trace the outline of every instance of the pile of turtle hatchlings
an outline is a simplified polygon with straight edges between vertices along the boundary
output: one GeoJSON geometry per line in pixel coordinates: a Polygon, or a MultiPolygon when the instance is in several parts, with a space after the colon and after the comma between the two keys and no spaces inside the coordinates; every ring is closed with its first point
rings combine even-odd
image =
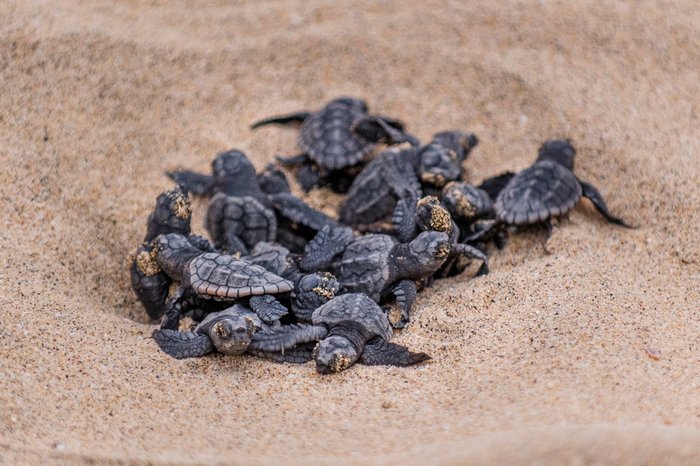
{"type": "Polygon", "coordinates": [[[152,337],[164,352],[175,358],[199,357],[214,351],[230,355],[246,353],[280,362],[303,363],[314,360],[319,373],[339,372],[358,362],[362,364],[408,366],[431,358],[390,342],[393,330],[409,324],[411,307],[418,291],[430,285],[433,280],[463,273],[473,261],[480,266],[476,275],[488,273],[488,247],[503,247],[506,233],[528,224],[550,225],[551,219],[567,213],[585,196],[608,221],[627,227],[626,223],[610,214],[599,191],[573,174],[575,150],[570,140],[544,141],[533,165],[517,174],[507,173],[488,179],[478,187],[461,180],[462,164],[479,141],[475,135],[459,131],[440,131],[425,145],[406,132],[401,121],[369,113],[364,100],[345,97],[333,100],[322,109],[266,119],[254,124],[253,128],[269,124],[299,126],[301,155],[278,159],[280,166],[293,168],[303,190],[324,186],[346,195],[339,206],[339,221],[326,215],[292,194],[285,174],[272,164],[259,174],[243,153],[235,150],[219,154],[213,162],[211,175],[182,171],[168,173],[178,186],[160,195],[148,220],[146,237],[136,252],[131,268],[132,287],[151,319],[162,319],[152,337]],[[191,234],[190,195],[210,198],[205,223],[211,240],[191,234]],[[369,157],[381,146],[400,146],[386,149],[367,162],[369,157]]]}

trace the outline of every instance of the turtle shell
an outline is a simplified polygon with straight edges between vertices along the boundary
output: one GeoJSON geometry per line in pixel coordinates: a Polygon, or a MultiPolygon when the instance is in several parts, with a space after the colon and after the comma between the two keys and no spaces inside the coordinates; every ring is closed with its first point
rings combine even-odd
{"type": "Polygon", "coordinates": [[[357,99],[336,99],[322,109],[312,114],[305,120],[300,129],[300,144],[303,151],[315,162],[321,167],[330,170],[337,170],[357,164],[372,150],[373,144],[354,134],[350,128],[356,119],[366,113],[366,107],[363,102],[357,99]]]}
{"type": "Polygon", "coordinates": [[[340,205],[340,217],[343,222],[350,225],[369,224],[383,219],[391,215],[396,205],[398,199],[394,189],[400,189],[416,193],[416,197],[420,197],[420,184],[414,168],[409,159],[409,153],[415,153],[416,149],[411,148],[403,150],[390,149],[381,153],[366,166],[355,179],[347,195],[340,205]]]}
{"type": "Polygon", "coordinates": [[[389,268],[388,263],[391,251],[398,243],[392,236],[377,234],[369,234],[355,240],[347,247],[341,259],[335,263],[333,272],[341,286],[349,292],[367,293],[374,301],[379,301],[381,292],[386,285],[389,278],[389,268]]]}
{"type": "Polygon", "coordinates": [[[277,231],[277,220],[273,211],[265,206],[252,196],[233,197],[219,192],[212,199],[209,205],[206,218],[206,227],[210,234],[217,244],[224,244],[227,234],[232,233],[240,239],[248,249],[252,248],[258,243],[264,241],[274,241],[277,231]]]}
{"type": "Polygon", "coordinates": [[[543,222],[552,217],[564,214],[572,209],[580,199],[582,195],[582,187],[573,173],[563,166],[550,160],[543,160],[517,174],[500,193],[495,203],[495,211],[499,220],[510,225],[523,225],[543,222]]]}
{"type": "Polygon", "coordinates": [[[393,333],[388,318],[382,309],[371,299],[367,295],[360,293],[350,293],[336,297],[327,303],[321,306],[314,311],[312,318],[314,325],[324,324],[331,328],[339,323],[350,321],[360,324],[373,336],[378,336],[387,341],[391,339],[393,333]]]}
{"type": "Polygon", "coordinates": [[[187,273],[183,281],[190,286],[197,294],[215,299],[232,299],[258,295],[290,292],[294,288],[292,283],[261,267],[231,256],[214,253],[206,253],[195,257],[189,263],[187,267],[187,273]]]}

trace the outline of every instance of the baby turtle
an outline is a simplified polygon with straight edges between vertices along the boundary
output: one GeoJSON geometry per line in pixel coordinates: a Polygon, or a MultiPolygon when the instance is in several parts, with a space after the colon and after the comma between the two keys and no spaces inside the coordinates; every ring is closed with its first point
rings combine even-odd
{"type": "MultiPolygon", "coordinates": [[[[177,359],[200,357],[214,351],[228,355],[239,355],[247,351],[253,351],[263,356],[267,353],[280,353],[283,358],[285,349],[291,349],[300,344],[317,341],[327,334],[326,329],[307,324],[298,324],[270,326],[261,321],[255,313],[239,303],[225,310],[211,313],[191,331],[183,332],[170,329],[158,329],[153,332],[153,339],[165,353],[177,359]]],[[[280,360],[279,355],[270,358],[280,360]]],[[[295,358],[289,362],[298,362],[295,358]]]]}
{"type": "Polygon", "coordinates": [[[349,184],[343,188],[343,183],[333,185],[333,180],[353,176],[352,172],[348,173],[347,170],[361,163],[373,149],[376,143],[395,144],[406,142],[417,145],[417,139],[403,132],[403,124],[396,120],[380,116],[370,115],[366,104],[363,100],[350,97],[341,97],[331,101],[323,108],[315,112],[300,112],[282,116],[277,116],[258,121],[252,125],[253,129],[270,124],[301,124],[299,143],[303,153],[295,157],[277,159],[284,165],[302,165],[296,176],[304,190],[308,192],[311,188],[329,183],[339,192],[344,192],[349,184]]]}
{"type": "Polygon", "coordinates": [[[472,148],[479,142],[474,134],[455,131],[447,131],[435,134],[431,143],[424,146],[407,148],[402,150],[389,150],[380,154],[366,166],[354,181],[346,197],[341,203],[339,211],[341,222],[354,226],[367,225],[389,218],[400,200],[405,200],[408,206],[413,206],[422,196],[423,186],[430,186],[441,189],[447,182],[459,179],[461,175],[461,162],[466,159],[472,148]]]}
{"type": "Polygon", "coordinates": [[[313,352],[317,371],[322,374],[343,371],[357,362],[368,365],[381,365],[408,366],[429,360],[430,356],[424,353],[415,353],[402,346],[389,342],[392,336],[391,326],[383,310],[368,296],[358,293],[352,293],[339,296],[315,310],[313,314],[313,324],[327,328],[327,335],[318,344],[313,352]]]}
{"type": "MultiPolygon", "coordinates": [[[[206,253],[195,247],[183,236],[176,233],[157,236],[154,243],[158,265],[170,278],[179,283],[178,288],[171,294],[164,319],[160,328],[176,329],[185,303],[190,296],[221,301],[228,301],[242,298],[290,292],[293,288],[293,283],[256,265],[237,259],[233,256],[210,252],[206,253]]],[[[251,300],[250,305],[257,311],[258,305],[261,310],[260,315],[262,319],[270,312],[269,305],[277,306],[262,298],[251,300]]]]}
{"type": "Polygon", "coordinates": [[[162,193],[157,198],[155,208],[148,217],[147,226],[147,233],[142,244],[138,248],[131,263],[130,272],[132,288],[151,319],[160,319],[165,311],[169,287],[172,281],[161,269],[155,258],[155,252],[150,244],[152,240],[160,234],[175,233],[187,236],[189,241],[204,251],[211,251],[211,245],[203,238],[190,234],[191,209],[187,191],[179,186],[162,193]]]}
{"type": "Polygon", "coordinates": [[[512,178],[498,196],[495,203],[495,211],[498,220],[504,224],[516,226],[543,223],[549,223],[550,219],[567,213],[584,197],[588,198],[607,221],[625,227],[630,227],[627,223],[610,213],[602,196],[594,186],[579,179],[572,173],[576,151],[570,140],[547,140],[539,149],[538,157],[535,163],[512,178]]]}
{"type": "Polygon", "coordinates": [[[410,322],[409,313],[417,292],[415,281],[430,276],[438,270],[449,256],[450,250],[449,236],[445,233],[434,231],[422,232],[413,240],[407,243],[401,243],[395,238],[389,235],[371,234],[356,238],[348,227],[334,228],[326,227],[308,244],[301,265],[301,269],[309,272],[326,270],[331,272],[337,279],[344,291],[365,293],[378,303],[394,294],[401,314],[394,324],[398,329],[410,322]]]}

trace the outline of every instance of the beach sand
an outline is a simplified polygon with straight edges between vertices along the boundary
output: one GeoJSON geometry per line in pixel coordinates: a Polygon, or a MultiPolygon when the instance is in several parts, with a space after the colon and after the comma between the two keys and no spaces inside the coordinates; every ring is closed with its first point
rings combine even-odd
{"type": "MultiPolygon", "coordinates": [[[[0,1],[0,192],[3,206],[0,249],[0,463],[11,464],[680,464],[700,463],[700,128],[697,104],[700,93],[700,12],[694,2],[490,2],[352,2],[351,8],[332,1],[201,2],[123,1],[0,1]],[[249,123],[269,115],[316,107],[341,93],[364,97],[374,111],[402,118],[421,140],[442,129],[473,130],[482,141],[464,165],[470,181],[529,166],[545,138],[571,137],[578,149],[575,173],[599,187],[612,210],[640,228],[627,230],[605,223],[586,200],[558,225],[546,245],[542,230],[512,235],[505,249],[493,252],[490,275],[473,279],[469,273],[441,281],[419,295],[410,325],[394,340],[432,355],[433,362],[416,368],[355,367],[335,376],[319,376],[312,365],[280,365],[252,358],[212,356],[179,362],[163,354],[149,336],[154,328],[129,287],[128,260],[145,233],[145,221],[158,193],[172,186],[163,171],[180,166],[205,172],[217,151],[239,147],[260,167],[297,149],[295,131],[273,126],[250,131],[249,123]]],[[[339,197],[318,190],[307,199],[332,214],[339,197]]],[[[194,227],[201,233],[205,202],[196,201],[194,227]]]]}

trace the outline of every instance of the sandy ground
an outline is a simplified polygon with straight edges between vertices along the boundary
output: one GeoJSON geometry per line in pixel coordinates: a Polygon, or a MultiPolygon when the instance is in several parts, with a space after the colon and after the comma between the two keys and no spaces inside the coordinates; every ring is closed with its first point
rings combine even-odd
{"type": "MultiPolygon", "coordinates": [[[[0,191],[3,212],[0,237],[0,462],[8,464],[191,464],[352,464],[469,464],[675,464],[700,462],[700,175],[698,97],[700,93],[700,11],[694,2],[491,2],[353,2],[351,9],[329,1],[203,2],[121,1],[0,1],[0,191]],[[493,255],[491,275],[473,280],[466,275],[443,281],[419,296],[412,324],[395,339],[434,357],[434,363],[412,369],[356,367],[336,376],[320,377],[311,366],[278,365],[246,357],[175,361],[159,351],[149,336],[153,328],[129,288],[127,259],[144,234],[146,216],[157,194],[170,186],[162,171],[179,166],[205,170],[217,150],[243,148],[260,168],[277,154],[295,153],[296,132],[272,127],[250,132],[248,123],[271,114],[313,107],[341,93],[363,96],[377,112],[402,117],[421,139],[448,127],[476,131],[482,142],[465,166],[472,181],[532,163],[541,140],[568,135],[580,149],[575,173],[599,186],[612,210],[641,227],[630,232],[604,223],[586,202],[557,227],[545,248],[541,231],[513,236],[505,249],[493,255]]],[[[337,198],[317,191],[310,201],[331,210],[337,198]]],[[[197,203],[195,226],[201,232],[204,203],[197,203]]]]}

